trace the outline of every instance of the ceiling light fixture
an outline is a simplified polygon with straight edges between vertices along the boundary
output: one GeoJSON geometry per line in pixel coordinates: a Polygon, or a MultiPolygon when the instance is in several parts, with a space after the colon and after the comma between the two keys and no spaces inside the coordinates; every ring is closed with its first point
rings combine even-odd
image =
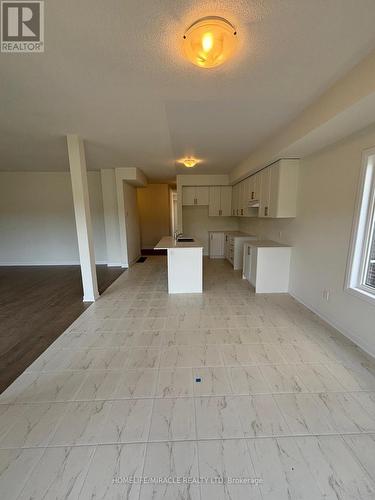
{"type": "Polygon", "coordinates": [[[193,23],[186,31],[183,38],[184,40],[183,44],[186,57],[194,64],[203,68],[212,68],[221,65],[233,55],[237,44],[237,33],[235,28],[230,22],[223,18],[215,16],[211,16],[202,18],[193,23]]]}
{"type": "Polygon", "coordinates": [[[180,160],[180,164],[181,162],[185,167],[189,168],[193,168],[194,167],[198,164],[199,160],[192,158],[185,158],[187,159],[180,160]]]}

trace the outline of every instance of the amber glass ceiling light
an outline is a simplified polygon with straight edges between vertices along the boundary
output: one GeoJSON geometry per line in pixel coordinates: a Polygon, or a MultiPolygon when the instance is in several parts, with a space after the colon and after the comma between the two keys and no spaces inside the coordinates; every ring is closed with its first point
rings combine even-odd
{"type": "Polygon", "coordinates": [[[183,163],[184,166],[188,168],[192,168],[196,166],[198,164],[198,160],[193,158],[187,158],[179,161],[182,163],[183,163]]]}
{"type": "Polygon", "coordinates": [[[233,25],[224,18],[212,16],[199,19],[188,28],[184,36],[184,49],[186,57],[194,64],[203,68],[212,68],[221,65],[233,55],[237,44],[237,34],[233,25]]]}

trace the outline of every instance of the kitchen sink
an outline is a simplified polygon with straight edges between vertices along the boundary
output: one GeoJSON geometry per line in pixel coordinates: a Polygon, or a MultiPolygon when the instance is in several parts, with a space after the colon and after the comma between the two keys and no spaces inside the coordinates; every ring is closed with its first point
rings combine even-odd
{"type": "Polygon", "coordinates": [[[194,240],[193,238],[183,237],[179,237],[177,240],[177,242],[193,242],[194,240]]]}

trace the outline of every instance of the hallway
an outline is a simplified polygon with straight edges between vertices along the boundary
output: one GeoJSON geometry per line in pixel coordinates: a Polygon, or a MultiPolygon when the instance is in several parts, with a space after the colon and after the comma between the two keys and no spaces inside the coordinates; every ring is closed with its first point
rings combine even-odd
{"type": "Polygon", "coordinates": [[[244,499],[375,499],[375,362],[352,343],[326,325],[288,295],[255,295],[244,280],[224,260],[205,260],[204,294],[167,296],[165,257],[154,256],[132,267],[108,288],[99,300],[87,309],[0,397],[0,497],[5,500],[37,498],[87,499],[91,498],[195,500],[244,499]]]}

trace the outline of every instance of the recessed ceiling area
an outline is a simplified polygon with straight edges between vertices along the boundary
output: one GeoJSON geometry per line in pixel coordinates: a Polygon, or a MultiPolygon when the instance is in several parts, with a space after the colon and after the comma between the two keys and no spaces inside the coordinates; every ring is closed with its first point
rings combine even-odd
{"type": "Polygon", "coordinates": [[[262,141],[292,119],[374,48],[375,38],[373,27],[375,4],[373,0],[350,1],[324,0],[189,1],[108,0],[104,2],[49,0],[46,6],[45,33],[45,54],[1,54],[0,102],[1,110],[0,137],[0,170],[49,171],[69,170],[65,134],[77,133],[85,140],[88,168],[140,167],[151,180],[172,179],[177,173],[188,172],[177,159],[193,156],[202,160],[193,173],[228,173],[262,141]],[[223,16],[234,24],[238,33],[238,50],[232,60],[217,68],[205,70],[194,66],[184,58],[181,46],[183,33],[192,22],[207,15],[223,16]]]}

